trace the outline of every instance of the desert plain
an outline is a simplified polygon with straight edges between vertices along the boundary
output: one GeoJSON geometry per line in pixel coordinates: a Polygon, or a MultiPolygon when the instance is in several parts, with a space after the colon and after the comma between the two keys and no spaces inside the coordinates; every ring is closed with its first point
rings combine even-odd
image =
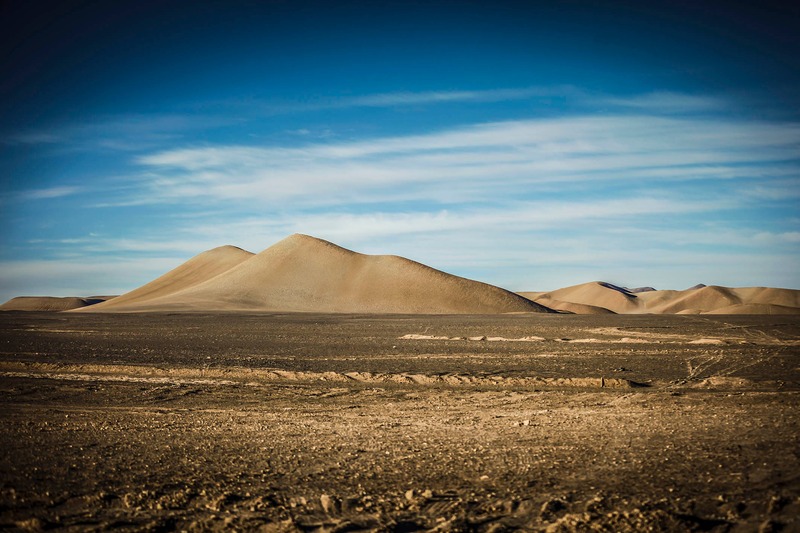
{"type": "Polygon", "coordinates": [[[293,235],[257,254],[226,245],[204,252],[147,284],[118,297],[16,298],[0,306],[0,528],[9,530],[256,531],[799,531],[800,519],[800,290],[701,286],[681,291],[630,289],[598,281],[545,293],[519,293],[451,275],[398,256],[366,256],[309,236],[293,235]]]}
{"type": "Polygon", "coordinates": [[[795,531],[800,529],[800,318],[774,315],[571,315],[540,313],[489,315],[421,315],[239,312],[191,313],[44,313],[0,312],[0,393],[3,430],[0,434],[0,527],[7,530],[60,530],[467,531],[795,531]]]}

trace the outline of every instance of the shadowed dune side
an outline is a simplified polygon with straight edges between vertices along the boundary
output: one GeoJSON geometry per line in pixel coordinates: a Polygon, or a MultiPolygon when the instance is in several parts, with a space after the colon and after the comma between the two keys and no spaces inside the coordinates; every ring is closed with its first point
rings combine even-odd
{"type": "Polygon", "coordinates": [[[88,307],[112,298],[114,296],[92,297],[85,298],[81,297],[60,297],[38,296],[19,296],[11,299],[0,306],[0,311],[64,311],[88,307]]]}
{"type": "Polygon", "coordinates": [[[534,292],[517,292],[522,296],[551,309],[567,313],[587,315],[592,314],[616,314],[612,311],[602,307],[578,303],[561,301],[548,297],[546,293],[534,292]]]}
{"type": "Polygon", "coordinates": [[[221,246],[199,254],[179,266],[156,279],[136,289],[115,298],[113,302],[104,302],[92,307],[92,311],[101,311],[115,309],[126,306],[137,306],[145,302],[167,296],[211,279],[254,256],[252,253],[233,246],[221,246]]]}
{"type": "MultiPolygon", "coordinates": [[[[303,235],[295,234],[209,279],[157,297],[120,299],[103,307],[86,311],[241,310],[260,310],[313,312],[449,314],[487,314],[517,312],[553,312],[548,308],[498,287],[448,274],[399,256],[372,256],[356,253],[326,241],[303,235]]],[[[149,296],[157,291],[148,291],[149,296]]]]}

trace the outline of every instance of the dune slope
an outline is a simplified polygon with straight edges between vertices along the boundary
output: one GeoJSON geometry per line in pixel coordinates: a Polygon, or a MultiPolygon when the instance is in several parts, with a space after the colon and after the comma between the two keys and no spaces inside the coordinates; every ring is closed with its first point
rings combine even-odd
{"type": "Polygon", "coordinates": [[[552,312],[545,307],[504,289],[448,274],[398,256],[372,256],[356,253],[326,241],[303,235],[295,234],[214,276],[199,282],[192,282],[191,276],[180,276],[188,282],[178,290],[163,279],[182,267],[145,286],[103,306],[86,311],[236,310],[262,310],[316,312],[447,314],[527,312],[552,312]],[[148,287],[145,297],[123,298],[148,287]]]}
{"type": "Polygon", "coordinates": [[[199,254],[179,266],[156,279],[136,289],[117,297],[112,301],[103,302],[93,307],[92,311],[112,310],[128,306],[138,306],[148,301],[164,297],[204,282],[213,278],[254,256],[252,253],[233,246],[221,246],[199,254]]]}

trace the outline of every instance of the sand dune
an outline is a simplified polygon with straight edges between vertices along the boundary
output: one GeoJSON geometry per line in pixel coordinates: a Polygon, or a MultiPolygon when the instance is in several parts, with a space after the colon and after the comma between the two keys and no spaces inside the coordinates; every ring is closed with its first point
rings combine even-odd
{"type": "Polygon", "coordinates": [[[22,296],[13,298],[0,306],[0,311],[63,311],[82,308],[100,303],[114,296],[92,297],[85,298],[81,297],[60,297],[38,296],[22,296]]]}
{"type": "Polygon", "coordinates": [[[711,311],[718,308],[741,304],[743,303],[742,299],[731,289],[725,287],[715,286],[707,286],[700,289],[685,291],[662,304],[662,305],[648,309],[649,312],[654,312],[670,314],[676,313],[688,309],[692,309],[699,310],[701,313],[711,311]]]}
{"type": "Polygon", "coordinates": [[[303,235],[295,234],[256,255],[247,252],[216,249],[200,255],[158,279],[111,302],[82,311],[239,310],[263,310],[313,312],[453,314],[525,312],[552,312],[547,308],[501,288],[451,275],[398,256],[372,256],[356,253],[326,241],[303,235]]]}
{"type": "Polygon", "coordinates": [[[209,280],[227,271],[255,255],[252,253],[233,246],[221,246],[199,254],[179,266],[156,279],[134,290],[117,297],[114,301],[97,304],[93,310],[115,309],[131,305],[139,305],[150,300],[164,297],[209,280]]]}
{"type": "Polygon", "coordinates": [[[519,292],[520,295],[547,307],[562,312],[576,314],[615,314],[614,312],[603,307],[572,302],[568,302],[554,299],[548,296],[548,293],[534,292],[519,292]]]}
{"type": "Polygon", "coordinates": [[[0,306],[0,310],[99,312],[189,311],[244,310],[306,312],[445,314],[486,314],[520,312],[555,312],[577,314],[800,314],[800,290],[764,287],[733,288],[699,284],[687,290],[658,290],[648,286],[631,289],[600,281],[571,286],[548,292],[510,292],[495,286],[455,276],[398,256],[372,256],[353,252],[329,242],[296,233],[256,255],[233,246],[222,246],[202,253],[160,277],[130,292],[106,301],[108,297],[72,298],[38,297],[17,297],[0,306]]]}
{"type": "Polygon", "coordinates": [[[704,314],[735,314],[758,315],[766,314],[767,315],[796,315],[800,314],[800,307],[791,307],[779,305],[758,303],[749,303],[745,304],[738,304],[714,309],[704,314]]]}
{"type": "MultiPolygon", "coordinates": [[[[595,310],[591,308],[599,308],[616,313],[629,313],[636,312],[640,306],[637,295],[633,294],[622,288],[608,283],[595,281],[588,283],[572,286],[545,293],[538,297],[536,301],[555,301],[573,304],[579,304],[592,307],[586,309],[594,312],[604,312],[601,310],[595,310]]],[[[583,314],[577,309],[576,313],[583,314]]]]}
{"type": "Polygon", "coordinates": [[[671,290],[647,290],[634,293],[626,289],[602,282],[593,282],[544,293],[522,292],[521,294],[551,308],[581,314],[595,314],[604,308],[617,313],[628,314],[650,313],[657,314],[800,314],[800,291],[790,289],[759,287],[739,288],[699,285],[683,291],[671,290]]]}

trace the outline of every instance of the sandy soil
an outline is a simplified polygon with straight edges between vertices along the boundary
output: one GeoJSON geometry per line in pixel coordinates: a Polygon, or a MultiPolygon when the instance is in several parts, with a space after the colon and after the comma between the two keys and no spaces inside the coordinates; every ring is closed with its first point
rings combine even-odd
{"type": "Polygon", "coordinates": [[[800,318],[784,316],[567,316],[535,314],[496,316],[382,316],[284,314],[117,314],[3,313],[0,317],[0,529],[61,529],[335,531],[376,530],[403,531],[571,531],[800,530],[800,318]]]}

